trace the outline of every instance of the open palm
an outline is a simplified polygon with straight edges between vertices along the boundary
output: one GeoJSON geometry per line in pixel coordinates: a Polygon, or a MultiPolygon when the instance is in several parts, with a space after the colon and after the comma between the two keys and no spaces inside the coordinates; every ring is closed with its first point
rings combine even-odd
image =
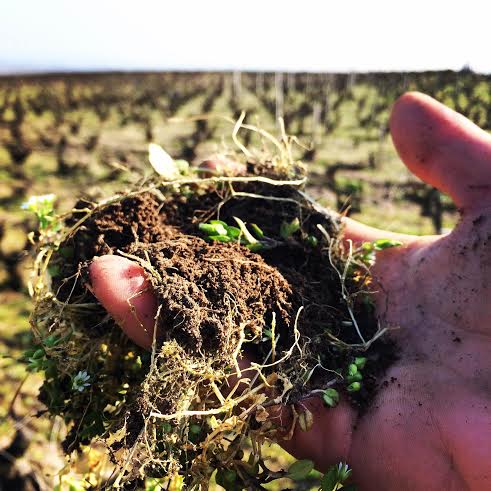
{"type": "MultiPolygon", "coordinates": [[[[463,117],[424,95],[411,93],[400,98],[394,107],[391,119],[391,133],[399,154],[411,171],[428,183],[450,195],[461,211],[461,220],[453,232],[444,236],[413,237],[376,230],[346,219],[345,237],[357,243],[390,237],[403,241],[403,246],[380,252],[373,273],[380,288],[376,298],[378,315],[385,325],[396,327],[392,332],[401,348],[400,360],[389,369],[384,384],[368,412],[360,417],[344,400],[334,409],[326,409],[318,398],[305,402],[314,414],[314,425],[309,432],[296,431],[292,439],[281,444],[296,457],[313,459],[320,471],[341,460],[349,462],[354,470],[354,481],[361,484],[359,490],[491,490],[491,143],[491,137],[463,117]]],[[[143,346],[150,345],[149,333],[143,332],[129,308],[127,299],[133,297],[134,308],[152,323],[157,303],[150,291],[134,297],[135,293],[147,287],[143,271],[136,265],[118,256],[106,256],[95,261],[90,268],[93,292],[132,339],[143,346]]]]}

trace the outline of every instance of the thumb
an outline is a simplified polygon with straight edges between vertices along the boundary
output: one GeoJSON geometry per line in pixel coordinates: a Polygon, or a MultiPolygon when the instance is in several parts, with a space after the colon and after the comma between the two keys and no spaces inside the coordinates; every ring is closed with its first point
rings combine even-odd
{"type": "Polygon", "coordinates": [[[129,338],[137,344],[144,348],[149,349],[152,344],[157,308],[157,301],[154,295],[144,269],[137,264],[125,258],[114,255],[107,255],[93,259],[89,269],[92,292],[129,338]]]}
{"type": "Polygon", "coordinates": [[[417,237],[411,235],[396,233],[368,226],[350,218],[346,217],[342,217],[343,235],[344,240],[351,240],[355,246],[358,246],[365,242],[372,242],[379,239],[390,239],[399,241],[406,245],[416,240],[417,237]]]}

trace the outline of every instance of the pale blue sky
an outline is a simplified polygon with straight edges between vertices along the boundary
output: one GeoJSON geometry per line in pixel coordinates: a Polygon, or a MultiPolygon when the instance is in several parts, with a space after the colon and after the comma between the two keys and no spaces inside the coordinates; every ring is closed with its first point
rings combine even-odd
{"type": "Polygon", "coordinates": [[[491,72],[489,17],[489,1],[468,0],[464,2],[376,0],[339,0],[335,2],[327,0],[214,0],[201,1],[183,0],[140,0],[136,1],[112,0],[0,0],[0,72],[24,70],[151,69],[238,69],[339,71],[459,69],[467,62],[476,71],[491,72]]]}

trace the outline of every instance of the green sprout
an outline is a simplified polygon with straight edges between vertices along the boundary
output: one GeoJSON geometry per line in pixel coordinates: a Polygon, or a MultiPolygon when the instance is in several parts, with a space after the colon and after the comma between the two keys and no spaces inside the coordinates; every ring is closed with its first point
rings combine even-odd
{"type": "Polygon", "coordinates": [[[86,389],[85,388],[90,386],[89,379],[90,381],[90,375],[84,370],[85,371],[80,371],[73,377],[72,384],[72,390],[82,392],[86,389]]]}
{"type": "Polygon", "coordinates": [[[40,371],[44,370],[46,355],[46,353],[43,347],[35,347],[24,352],[23,357],[28,363],[27,369],[29,372],[33,372],[40,371]]]}
{"type": "Polygon", "coordinates": [[[358,368],[356,364],[353,363],[348,366],[348,376],[353,376],[358,373],[358,368]]]}
{"type": "Polygon", "coordinates": [[[61,337],[55,334],[54,334],[47,336],[43,341],[43,343],[46,347],[51,348],[56,346],[61,341],[61,337]]]}
{"type": "Polygon", "coordinates": [[[207,223],[203,223],[199,224],[199,230],[206,234],[208,240],[225,243],[234,242],[238,242],[251,250],[251,251],[256,252],[264,248],[268,239],[264,235],[263,231],[256,225],[252,223],[251,228],[256,236],[264,239],[263,241],[256,239],[251,233],[244,222],[239,217],[234,217],[238,227],[229,225],[227,223],[220,220],[212,220],[207,223]]]}
{"type": "Polygon", "coordinates": [[[300,222],[298,218],[298,217],[297,217],[290,222],[282,222],[281,226],[280,227],[280,236],[285,240],[289,238],[300,229],[300,222]]]}
{"type": "Polygon", "coordinates": [[[313,248],[317,247],[318,243],[318,238],[313,235],[308,235],[306,241],[309,246],[313,248]]]}
{"type": "Polygon", "coordinates": [[[21,205],[21,209],[33,212],[37,217],[39,221],[40,230],[47,230],[50,226],[54,228],[58,225],[54,211],[54,203],[56,199],[56,195],[52,194],[46,194],[48,195],[32,196],[25,202],[21,205]]]}
{"type": "Polygon", "coordinates": [[[47,357],[45,347],[50,348],[56,345],[59,340],[55,337],[50,336],[43,341],[44,346],[38,345],[25,351],[22,356],[22,360],[27,363],[26,371],[31,372],[44,372],[47,379],[51,379],[55,377],[57,373],[55,362],[47,357]]]}
{"type": "Polygon", "coordinates": [[[359,372],[356,373],[348,376],[346,380],[347,380],[348,384],[350,384],[354,382],[361,382],[363,379],[363,377],[361,373],[359,372]]]}
{"type": "Polygon", "coordinates": [[[324,403],[329,407],[334,408],[332,407],[336,407],[339,402],[340,397],[338,392],[336,389],[332,388],[327,388],[329,389],[324,390],[322,394],[322,398],[324,403]]]}
{"type": "MultiPolygon", "coordinates": [[[[231,226],[220,220],[212,220],[207,223],[203,223],[199,224],[199,230],[205,234],[208,240],[225,243],[234,242],[238,242],[246,247],[253,252],[257,252],[266,248],[270,249],[280,244],[280,242],[265,236],[264,232],[257,224],[253,223],[248,225],[241,219],[234,216],[237,226],[231,226]]],[[[286,240],[300,229],[300,222],[297,217],[290,222],[282,222],[280,229],[280,234],[282,238],[286,240]]],[[[307,236],[307,242],[311,247],[315,247],[319,244],[317,238],[313,236],[307,236]]]]}
{"type": "Polygon", "coordinates": [[[258,239],[262,239],[265,238],[265,235],[261,228],[256,224],[252,223],[251,225],[250,223],[250,228],[251,228],[253,233],[258,239]]]}
{"type": "Polygon", "coordinates": [[[356,357],[353,362],[348,365],[346,378],[347,388],[348,392],[358,392],[361,388],[361,383],[363,379],[362,371],[365,366],[367,362],[367,357],[356,357]]]}
{"type": "Polygon", "coordinates": [[[345,486],[344,483],[351,475],[351,470],[348,465],[348,464],[340,462],[338,465],[332,465],[329,469],[324,475],[321,482],[321,491],[335,491],[340,490],[351,491],[355,491],[356,487],[353,485],[349,485],[345,486]]]}
{"type": "Polygon", "coordinates": [[[208,223],[203,223],[199,224],[199,229],[203,232],[210,236],[222,235],[227,236],[227,224],[218,220],[214,220],[208,223]]]}
{"type": "Polygon", "coordinates": [[[354,381],[347,386],[346,390],[351,393],[357,392],[361,390],[361,383],[358,381],[354,381]]]}

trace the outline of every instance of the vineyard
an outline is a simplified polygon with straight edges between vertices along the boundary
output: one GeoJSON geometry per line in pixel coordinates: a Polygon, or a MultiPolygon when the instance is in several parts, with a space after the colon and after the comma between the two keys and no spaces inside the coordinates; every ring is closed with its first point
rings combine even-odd
{"type": "MultiPolygon", "coordinates": [[[[66,212],[82,195],[105,197],[114,190],[138,184],[153,172],[148,162],[148,144],[157,143],[174,157],[196,165],[234,146],[259,147],[265,144],[260,131],[238,130],[237,120],[276,135],[283,131],[296,137],[295,156],[306,164],[309,174],[308,191],[322,203],[370,225],[405,233],[438,234],[450,229],[457,220],[457,212],[448,198],[414,178],[399,161],[391,143],[388,127],[390,108],[397,97],[408,90],[421,90],[460,112],[485,129],[491,130],[491,77],[464,70],[456,72],[357,74],[226,73],[135,73],[33,76],[0,78],[0,344],[2,379],[0,393],[0,477],[0,489],[50,489],[46,483],[64,463],[56,448],[62,426],[42,417],[42,407],[35,400],[40,381],[35,374],[27,377],[20,356],[29,344],[27,278],[29,262],[30,233],[35,227],[35,220],[20,207],[30,196],[54,193],[57,197],[56,208],[66,212]],[[49,464],[42,464],[47,450],[51,456],[49,464]],[[15,467],[15,461],[23,461],[23,465],[15,467]]],[[[89,472],[102,463],[80,460],[80,472],[89,472]]],[[[304,482],[297,489],[309,489],[309,482],[304,482]]]]}

